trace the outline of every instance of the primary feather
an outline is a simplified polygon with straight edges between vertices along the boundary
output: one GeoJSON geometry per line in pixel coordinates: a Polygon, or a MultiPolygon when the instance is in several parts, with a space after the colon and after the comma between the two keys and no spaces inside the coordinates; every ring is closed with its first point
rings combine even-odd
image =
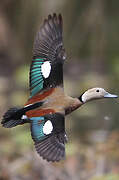
{"type": "Polygon", "coordinates": [[[53,88],[59,85],[63,86],[63,65],[65,58],[65,51],[63,46],[62,29],[63,24],[61,15],[57,16],[55,13],[53,16],[49,15],[47,19],[44,22],[40,30],[36,35],[34,42],[33,51],[33,58],[32,63],[30,69],[30,87],[31,97],[32,97],[38,93],[43,91],[45,89],[53,88]]]}

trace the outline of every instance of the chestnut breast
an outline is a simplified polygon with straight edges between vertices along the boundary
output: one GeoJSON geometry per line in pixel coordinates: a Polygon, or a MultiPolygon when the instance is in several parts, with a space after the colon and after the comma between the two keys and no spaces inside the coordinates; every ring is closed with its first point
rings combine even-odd
{"type": "Polygon", "coordinates": [[[59,87],[55,88],[51,95],[49,96],[48,96],[44,99],[44,103],[42,107],[42,109],[53,109],[57,112],[61,112],[65,113],[66,110],[66,114],[69,114],[70,113],[81,105],[81,103],[77,98],[73,98],[69,96],[65,95],[64,90],[63,88],[59,87]]]}

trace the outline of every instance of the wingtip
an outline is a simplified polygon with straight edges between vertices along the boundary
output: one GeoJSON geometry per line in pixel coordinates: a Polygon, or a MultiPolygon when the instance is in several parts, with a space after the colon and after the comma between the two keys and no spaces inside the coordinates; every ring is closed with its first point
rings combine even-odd
{"type": "Polygon", "coordinates": [[[63,46],[63,20],[61,14],[60,14],[52,13],[54,14],[49,14],[44,20],[39,30],[39,33],[38,31],[34,40],[33,51],[33,58],[39,56],[43,58],[47,58],[52,59],[52,53],[53,55],[54,53],[53,58],[56,58],[56,50],[63,46]]]}
{"type": "Polygon", "coordinates": [[[60,21],[61,23],[62,21],[62,17],[61,12],[58,16],[60,21]]]}
{"type": "MultiPolygon", "coordinates": [[[[48,16],[48,20],[52,20],[52,19],[59,22],[61,24],[63,23],[61,23],[63,18],[62,17],[61,13],[58,14],[54,13],[51,15],[50,13],[48,16]]],[[[45,18],[44,22],[46,20],[45,18]]]]}
{"type": "Polygon", "coordinates": [[[64,160],[65,158],[65,145],[61,143],[58,142],[55,137],[50,137],[40,142],[36,142],[34,143],[35,147],[36,150],[39,155],[45,160],[49,162],[59,162],[60,160],[64,160]]]}
{"type": "Polygon", "coordinates": [[[57,17],[56,13],[53,13],[53,18],[57,18],[57,17]]]}
{"type": "Polygon", "coordinates": [[[48,20],[52,19],[52,17],[50,13],[48,16],[48,20]]]}

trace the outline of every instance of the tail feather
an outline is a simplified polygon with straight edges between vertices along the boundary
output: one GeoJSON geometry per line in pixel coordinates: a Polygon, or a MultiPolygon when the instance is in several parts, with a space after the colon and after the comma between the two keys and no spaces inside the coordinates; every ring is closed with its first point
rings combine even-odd
{"type": "Polygon", "coordinates": [[[10,108],[4,115],[1,123],[3,126],[3,127],[7,128],[11,128],[14,127],[18,125],[24,124],[25,122],[23,118],[22,120],[23,112],[24,114],[23,110],[15,107],[14,108],[10,108]]]}
{"type": "Polygon", "coordinates": [[[3,127],[7,128],[11,128],[17,126],[17,125],[21,125],[25,123],[28,123],[29,121],[29,120],[25,114],[27,111],[40,107],[43,103],[44,102],[36,102],[36,103],[28,105],[22,108],[18,108],[14,107],[9,109],[3,116],[2,122],[0,123],[4,126],[3,127]]]}

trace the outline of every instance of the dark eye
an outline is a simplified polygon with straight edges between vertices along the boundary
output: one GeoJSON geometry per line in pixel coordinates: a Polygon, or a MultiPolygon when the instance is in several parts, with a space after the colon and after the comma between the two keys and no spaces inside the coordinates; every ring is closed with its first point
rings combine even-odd
{"type": "Polygon", "coordinates": [[[97,89],[96,92],[99,92],[99,89],[97,89]]]}

